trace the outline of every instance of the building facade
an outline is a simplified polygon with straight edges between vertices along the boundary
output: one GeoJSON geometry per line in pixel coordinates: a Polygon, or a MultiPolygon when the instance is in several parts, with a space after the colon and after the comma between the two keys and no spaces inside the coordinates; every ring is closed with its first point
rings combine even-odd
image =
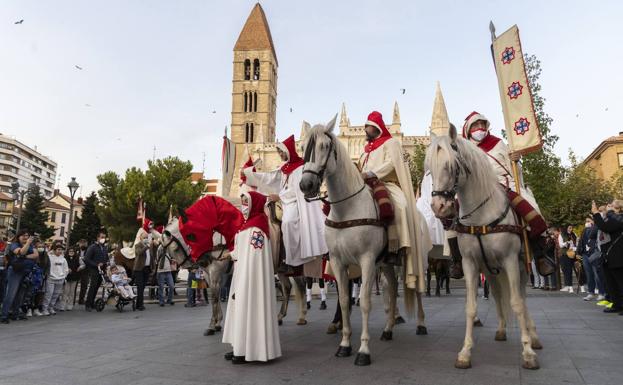
{"type": "Polygon", "coordinates": [[[584,163],[594,170],[599,178],[606,181],[610,180],[620,172],[623,172],[623,132],[619,132],[618,136],[613,136],[603,141],[584,161],[584,163]]]}
{"type": "MultiPolygon", "coordinates": [[[[235,164],[242,166],[251,154],[254,160],[262,159],[257,168],[264,171],[275,169],[282,163],[276,149],[276,111],[278,68],[278,60],[266,16],[259,2],[254,7],[243,28],[234,47],[232,91],[232,106],[231,139],[236,147],[236,157],[235,164]]],[[[347,147],[352,160],[358,159],[366,143],[364,125],[351,125],[344,103],[340,115],[338,139],[347,147]]],[[[407,155],[412,153],[417,144],[429,145],[430,135],[416,136],[405,135],[402,128],[398,103],[394,103],[392,117],[385,116],[385,122],[392,135],[400,140],[407,155]]],[[[438,84],[433,110],[430,131],[438,135],[448,134],[449,121],[441,90],[438,84]]],[[[234,196],[238,194],[240,181],[239,172],[235,171],[229,195],[234,196]]]]}
{"type": "MultiPolygon", "coordinates": [[[[54,228],[55,233],[50,239],[53,241],[61,241],[66,242],[69,230],[69,222],[71,199],[70,197],[61,193],[58,189],[53,191],[52,197],[46,200],[44,204],[44,209],[48,216],[48,219],[46,225],[54,228]]],[[[72,227],[77,218],[81,217],[83,206],[83,199],[80,197],[74,199],[74,214],[72,220],[72,227]]]]}
{"type": "Polygon", "coordinates": [[[0,192],[0,238],[7,235],[9,229],[13,218],[13,211],[14,203],[12,195],[0,192]]]}
{"type": "Polygon", "coordinates": [[[43,196],[48,199],[52,197],[54,192],[54,185],[56,178],[57,165],[54,161],[15,139],[0,133],[0,191],[10,195],[12,183],[17,182],[20,184],[20,188],[25,189],[32,183],[37,184],[40,188],[43,196]]]}

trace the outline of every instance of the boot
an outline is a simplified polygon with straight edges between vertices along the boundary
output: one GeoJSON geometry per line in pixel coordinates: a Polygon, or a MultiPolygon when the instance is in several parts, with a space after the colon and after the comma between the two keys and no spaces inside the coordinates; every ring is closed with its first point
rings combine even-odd
{"type": "Polygon", "coordinates": [[[458,237],[448,238],[448,243],[450,247],[452,261],[450,271],[450,277],[454,279],[460,279],[464,276],[462,268],[462,258],[458,244],[458,237]]]}
{"type": "Polygon", "coordinates": [[[324,301],[322,301],[320,306],[320,310],[326,310],[327,308],[326,302],[324,301]]]}

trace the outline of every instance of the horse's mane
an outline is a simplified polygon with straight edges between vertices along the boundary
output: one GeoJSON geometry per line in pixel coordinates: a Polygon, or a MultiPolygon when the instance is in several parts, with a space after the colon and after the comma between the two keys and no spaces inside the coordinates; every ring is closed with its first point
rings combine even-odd
{"type": "Polygon", "coordinates": [[[456,152],[453,146],[453,142],[449,136],[438,136],[433,138],[425,156],[425,169],[430,171],[434,174],[436,170],[440,170],[447,166],[451,175],[455,175],[460,164],[465,165],[469,171],[469,178],[476,181],[475,185],[478,191],[476,193],[485,196],[491,195],[498,187],[498,181],[493,169],[485,153],[475,145],[469,141],[461,137],[457,137],[454,143],[456,146],[456,152]],[[446,156],[440,156],[443,152],[446,156]]]}
{"type": "MultiPolygon", "coordinates": [[[[342,181],[347,184],[344,186],[347,191],[358,188],[361,186],[362,179],[359,171],[351,159],[346,148],[332,131],[327,131],[325,126],[319,124],[312,127],[307,133],[303,142],[303,149],[306,149],[309,142],[319,143],[324,141],[328,145],[328,139],[325,135],[329,135],[333,141],[336,150],[337,158],[337,167],[343,174],[339,175],[343,178],[342,181]]],[[[325,160],[316,158],[316,162],[322,162],[325,160]]]]}

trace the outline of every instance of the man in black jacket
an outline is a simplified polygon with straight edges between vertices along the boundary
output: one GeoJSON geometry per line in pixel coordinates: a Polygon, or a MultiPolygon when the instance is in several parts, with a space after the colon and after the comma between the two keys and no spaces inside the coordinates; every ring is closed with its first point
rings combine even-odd
{"type": "Polygon", "coordinates": [[[610,242],[601,246],[601,250],[604,258],[604,273],[606,280],[606,289],[612,303],[612,307],[603,310],[607,313],[618,313],[623,316],[623,211],[623,201],[619,200],[615,200],[608,207],[608,212],[604,221],[594,201],[592,207],[593,218],[598,229],[610,235],[610,242]]]}
{"type": "Polygon", "coordinates": [[[96,243],[89,246],[85,254],[84,259],[85,264],[86,264],[89,277],[89,288],[87,298],[85,305],[85,310],[90,312],[94,306],[94,301],[102,281],[101,277],[99,273],[99,269],[104,268],[109,260],[107,249],[105,245],[106,239],[106,232],[100,231],[98,235],[96,243]]]}

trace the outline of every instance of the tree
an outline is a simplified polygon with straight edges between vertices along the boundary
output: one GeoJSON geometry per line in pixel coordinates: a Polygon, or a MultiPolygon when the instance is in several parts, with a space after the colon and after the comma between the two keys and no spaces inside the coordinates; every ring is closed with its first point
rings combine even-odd
{"type": "Polygon", "coordinates": [[[29,230],[33,234],[38,233],[41,240],[45,240],[54,235],[54,228],[46,225],[46,221],[48,220],[48,215],[44,210],[44,206],[45,200],[38,186],[34,186],[29,188],[21,217],[20,228],[29,230]]]}
{"type": "Polygon", "coordinates": [[[426,154],[427,146],[422,143],[416,143],[413,153],[409,157],[409,167],[411,175],[413,186],[414,192],[418,193],[421,182],[424,176],[424,162],[426,154]]]}
{"type": "Polygon", "coordinates": [[[96,207],[98,203],[98,199],[94,191],[84,201],[83,209],[80,217],[74,219],[74,224],[70,236],[70,244],[76,244],[80,239],[85,239],[90,243],[95,242],[99,231],[102,227],[100,219],[96,211],[96,207]]]}
{"type": "Polygon", "coordinates": [[[173,205],[174,210],[190,206],[200,196],[203,187],[199,184],[193,185],[190,178],[192,167],[192,163],[182,161],[175,156],[148,162],[148,167],[145,172],[135,167],[126,170],[124,179],[111,170],[97,177],[102,189],[98,191],[99,201],[96,211],[113,241],[133,240],[139,225],[136,220],[137,204],[141,196],[146,205],[146,212],[148,217],[157,224],[166,224],[168,218],[169,206],[173,205]]]}

